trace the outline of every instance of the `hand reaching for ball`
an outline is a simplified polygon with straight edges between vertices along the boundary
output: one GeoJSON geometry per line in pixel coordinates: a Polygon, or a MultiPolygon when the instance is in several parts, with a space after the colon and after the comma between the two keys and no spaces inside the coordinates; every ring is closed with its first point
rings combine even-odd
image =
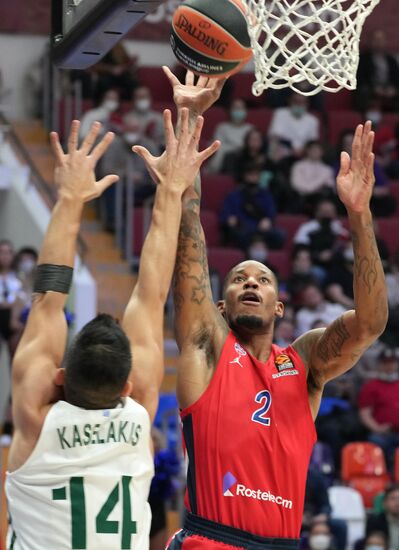
{"type": "Polygon", "coordinates": [[[191,115],[200,116],[215,103],[220,96],[222,89],[227,78],[222,78],[218,79],[214,78],[210,79],[203,76],[199,77],[198,81],[194,85],[194,75],[191,71],[187,71],[185,84],[181,83],[168,67],[164,66],[163,69],[173,88],[174,99],[176,106],[179,110],[183,108],[188,108],[191,115]]]}

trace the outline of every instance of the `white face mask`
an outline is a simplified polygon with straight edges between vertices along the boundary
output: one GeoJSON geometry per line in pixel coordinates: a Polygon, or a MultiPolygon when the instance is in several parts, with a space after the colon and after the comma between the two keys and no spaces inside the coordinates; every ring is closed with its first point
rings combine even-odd
{"type": "Polygon", "coordinates": [[[144,99],[140,99],[136,100],[135,104],[135,108],[140,112],[146,112],[150,109],[151,105],[151,103],[150,99],[146,98],[142,98],[144,99]]]}
{"type": "Polygon", "coordinates": [[[312,550],[328,550],[330,547],[331,541],[331,537],[328,535],[324,534],[320,534],[318,535],[314,535],[309,537],[309,545],[312,550]]]}
{"type": "Polygon", "coordinates": [[[118,101],[114,99],[107,99],[109,100],[105,100],[102,105],[104,109],[110,112],[112,112],[116,111],[119,105],[118,101]]]}
{"type": "Polygon", "coordinates": [[[248,254],[249,258],[256,261],[263,263],[266,261],[268,253],[266,252],[268,251],[263,248],[259,247],[254,247],[249,249],[248,254]]]}
{"type": "Polygon", "coordinates": [[[33,259],[24,259],[19,265],[19,271],[25,274],[26,275],[31,273],[35,267],[36,263],[33,259]]]}
{"type": "Polygon", "coordinates": [[[378,545],[376,545],[372,544],[374,545],[369,545],[365,547],[365,550],[385,550],[385,547],[378,545]]]}
{"type": "Polygon", "coordinates": [[[373,124],[378,125],[381,121],[382,117],[382,113],[379,111],[375,110],[371,110],[367,112],[366,113],[365,118],[367,119],[365,120],[370,120],[373,124]]]}
{"type": "Polygon", "coordinates": [[[137,143],[140,138],[140,134],[137,132],[128,132],[124,134],[124,138],[126,141],[128,143],[132,145],[137,143]]]}
{"type": "Polygon", "coordinates": [[[381,381],[388,382],[396,382],[399,378],[399,373],[393,373],[380,372],[378,373],[378,377],[381,381]]]}

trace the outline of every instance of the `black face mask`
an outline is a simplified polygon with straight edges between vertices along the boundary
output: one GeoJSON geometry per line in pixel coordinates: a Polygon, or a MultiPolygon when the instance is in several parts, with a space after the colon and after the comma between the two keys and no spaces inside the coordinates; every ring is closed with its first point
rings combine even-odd
{"type": "Polygon", "coordinates": [[[328,217],[323,217],[319,219],[319,221],[320,225],[324,228],[329,228],[332,222],[332,219],[328,217]]]}

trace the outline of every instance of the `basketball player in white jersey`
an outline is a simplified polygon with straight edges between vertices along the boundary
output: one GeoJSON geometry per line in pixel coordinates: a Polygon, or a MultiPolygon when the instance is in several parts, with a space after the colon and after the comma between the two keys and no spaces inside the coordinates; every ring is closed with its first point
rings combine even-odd
{"type": "MultiPolygon", "coordinates": [[[[203,161],[218,148],[218,142],[199,154],[198,147],[203,120],[200,116],[194,129],[189,131],[187,110],[183,115],[179,139],[174,135],[170,110],[164,113],[166,148],[162,163],[151,172],[158,182],[150,229],[143,247],[138,280],[125,312],[121,327],[109,315],[100,315],[84,327],[73,341],[63,362],[67,338],[67,327],[63,311],[72,279],[77,237],[84,203],[97,197],[119,178],[113,174],[96,183],[94,167],[113,140],[110,132],[95,146],[101,125],[96,122],[79,149],[78,142],[79,121],[73,121],[66,155],[62,150],[56,133],[51,134],[52,147],[56,158],[55,181],[59,188],[58,199],[41,249],[35,283],[32,308],[25,331],[14,359],[12,384],[15,433],[10,451],[6,487],[10,516],[8,550],[57,550],[84,549],[97,550],[130,549],[146,550],[149,546],[150,512],[147,500],[154,467],[150,439],[150,426],[158,405],[158,393],[163,374],[163,311],[174,267],[183,192],[194,180],[203,161]]],[[[135,151],[151,164],[151,154],[140,146],[135,151]]]]}

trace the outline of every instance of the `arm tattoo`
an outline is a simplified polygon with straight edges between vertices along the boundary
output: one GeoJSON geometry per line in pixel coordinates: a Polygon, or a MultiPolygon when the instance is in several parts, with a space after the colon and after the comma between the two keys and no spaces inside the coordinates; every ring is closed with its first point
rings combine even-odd
{"type": "Polygon", "coordinates": [[[367,241],[367,255],[361,255],[360,250],[359,235],[354,231],[351,233],[354,251],[355,261],[354,263],[355,283],[362,283],[366,289],[369,296],[372,292],[378,279],[378,264],[380,261],[379,254],[372,224],[368,224],[364,231],[367,241]]]}
{"type": "Polygon", "coordinates": [[[341,357],[343,345],[351,336],[344,323],[343,317],[338,317],[325,332],[318,345],[317,354],[320,359],[326,363],[335,358],[341,357]]]}

